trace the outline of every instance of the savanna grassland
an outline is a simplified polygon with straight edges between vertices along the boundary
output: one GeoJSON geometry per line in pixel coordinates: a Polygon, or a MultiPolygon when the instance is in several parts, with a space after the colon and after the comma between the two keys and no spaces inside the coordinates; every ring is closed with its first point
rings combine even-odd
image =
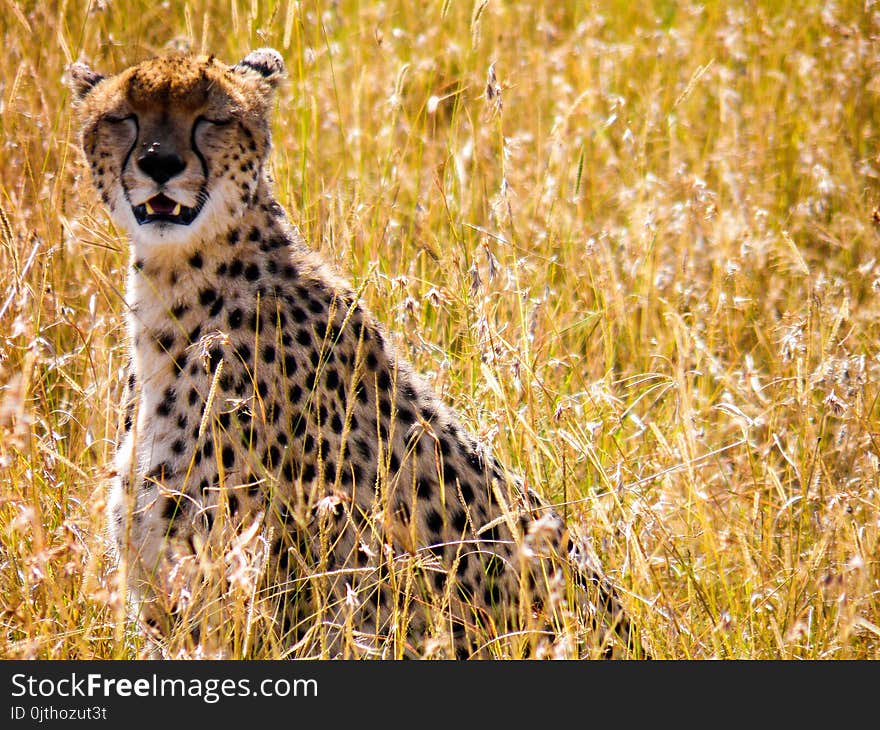
{"type": "Polygon", "coordinates": [[[128,260],[125,242],[87,185],[63,68],[80,57],[109,73],[169,48],[189,47],[234,62],[254,47],[273,46],[285,57],[289,78],[278,94],[272,169],[279,195],[308,241],[351,279],[401,348],[502,460],[551,500],[589,542],[656,658],[880,658],[880,213],[873,213],[880,200],[880,4],[865,2],[579,2],[478,0],[245,2],[3,2],[0,6],[0,521],[0,658],[137,658],[143,651],[104,537],[104,491],[113,453],[126,351],[122,290],[128,260]]]}

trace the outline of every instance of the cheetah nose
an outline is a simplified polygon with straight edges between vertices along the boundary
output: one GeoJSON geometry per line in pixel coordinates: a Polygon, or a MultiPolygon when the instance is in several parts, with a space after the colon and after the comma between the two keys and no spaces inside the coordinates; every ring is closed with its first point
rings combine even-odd
{"type": "Polygon", "coordinates": [[[157,144],[153,144],[136,160],[138,167],[158,184],[162,184],[179,174],[185,169],[186,163],[177,153],[161,153],[157,144]]]}

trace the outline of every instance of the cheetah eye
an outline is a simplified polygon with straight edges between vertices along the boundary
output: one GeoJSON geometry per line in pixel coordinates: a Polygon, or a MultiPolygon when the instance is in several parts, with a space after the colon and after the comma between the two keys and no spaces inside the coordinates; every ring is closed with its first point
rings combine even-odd
{"type": "Polygon", "coordinates": [[[136,117],[133,113],[122,117],[108,116],[103,117],[103,121],[112,124],[116,125],[126,123],[131,121],[136,123],[136,117]]]}
{"type": "Polygon", "coordinates": [[[104,125],[110,135],[126,139],[133,135],[137,135],[138,125],[138,119],[133,113],[125,116],[118,116],[106,115],[99,120],[104,125]]]}
{"type": "Polygon", "coordinates": [[[210,124],[216,126],[225,126],[231,124],[234,120],[231,118],[222,118],[216,119],[210,118],[203,116],[199,116],[195,121],[195,126],[205,123],[210,124]]]}

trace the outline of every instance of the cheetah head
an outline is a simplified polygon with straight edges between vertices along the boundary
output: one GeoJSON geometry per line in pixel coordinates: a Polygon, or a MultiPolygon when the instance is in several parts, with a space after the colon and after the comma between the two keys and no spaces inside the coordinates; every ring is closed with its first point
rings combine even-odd
{"type": "Polygon", "coordinates": [[[148,254],[150,248],[193,244],[219,234],[232,226],[257,189],[270,143],[268,118],[274,89],[284,72],[282,57],[272,49],[255,50],[231,67],[210,56],[174,55],[149,60],[107,78],[80,62],[68,67],[68,83],[74,95],[82,125],[81,143],[91,169],[92,179],[115,224],[128,232],[136,249],[148,254]]]}

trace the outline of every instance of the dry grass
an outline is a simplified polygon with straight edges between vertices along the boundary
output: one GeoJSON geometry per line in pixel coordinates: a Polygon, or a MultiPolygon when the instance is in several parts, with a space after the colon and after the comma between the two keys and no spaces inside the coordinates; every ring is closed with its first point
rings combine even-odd
{"type": "Polygon", "coordinates": [[[2,0],[0,71],[0,568],[0,657],[132,658],[141,651],[102,539],[104,482],[113,447],[125,351],[121,296],[126,247],[83,182],[68,95],[60,80],[64,65],[82,54],[104,70],[116,71],[175,42],[210,51],[230,62],[262,44],[281,49],[290,73],[275,115],[274,173],[279,194],[309,241],[365,290],[365,297],[405,350],[503,460],[562,508],[590,540],[657,658],[877,658],[880,654],[880,483],[880,270],[877,227],[880,66],[875,59],[880,10],[871,0],[835,4],[755,2],[739,11],[725,3],[519,2],[305,0],[301,2],[42,3],[2,0]]]}

